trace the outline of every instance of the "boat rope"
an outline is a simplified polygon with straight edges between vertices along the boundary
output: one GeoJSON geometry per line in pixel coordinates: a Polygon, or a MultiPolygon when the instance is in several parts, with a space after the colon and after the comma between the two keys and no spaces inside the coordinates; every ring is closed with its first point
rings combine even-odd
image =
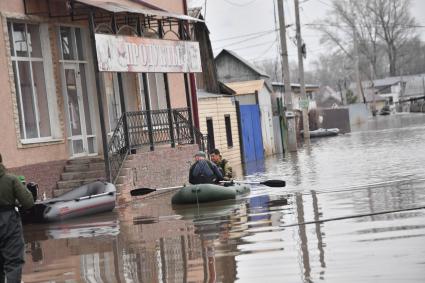
{"type": "Polygon", "coordinates": [[[425,206],[421,206],[419,207],[405,208],[403,209],[391,210],[376,212],[372,213],[358,214],[351,215],[338,217],[323,219],[312,221],[308,221],[300,223],[296,223],[284,225],[280,225],[279,227],[291,227],[318,223],[319,224],[326,222],[328,222],[342,220],[348,219],[365,217],[379,215],[394,213],[409,211],[420,210],[425,209],[425,206]]]}

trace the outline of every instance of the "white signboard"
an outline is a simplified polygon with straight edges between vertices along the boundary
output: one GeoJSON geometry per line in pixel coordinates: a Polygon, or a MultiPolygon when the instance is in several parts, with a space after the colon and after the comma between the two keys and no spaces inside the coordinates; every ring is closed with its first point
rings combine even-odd
{"type": "Polygon", "coordinates": [[[99,71],[108,72],[136,72],[159,73],[189,73],[202,72],[199,46],[199,42],[166,40],[126,36],[119,36],[103,34],[95,34],[97,56],[98,58],[98,65],[99,71]]]}

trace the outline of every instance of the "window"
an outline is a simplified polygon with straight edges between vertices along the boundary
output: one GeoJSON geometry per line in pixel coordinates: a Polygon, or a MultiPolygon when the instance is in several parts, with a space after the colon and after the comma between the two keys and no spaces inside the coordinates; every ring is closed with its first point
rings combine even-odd
{"type": "Polygon", "coordinates": [[[47,138],[51,138],[52,134],[50,118],[49,103],[46,88],[46,84],[44,64],[42,50],[42,44],[39,25],[33,24],[22,23],[7,21],[8,28],[12,61],[16,91],[16,96],[18,108],[21,137],[23,140],[47,138]]]}
{"type": "Polygon", "coordinates": [[[121,107],[119,89],[118,82],[118,78],[116,73],[106,72],[108,73],[104,73],[106,89],[107,103],[108,108],[109,124],[109,132],[112,133],[115,129],[121,116],[121,107]]]}
{"type": "Polygon", "coordinates": [[[208,151],[211,152],[214,148],[215,150],[215,144],[214,131],[213,122],[212,118],[208,117],[206,119],[207,128],[208,140],[208,151]]]}
{"type": "MultiPolygon", "coordinates": [[[[158,110],[167,109],[165,86],[164,76],[163,73],[146,73],[147,81],[147,85],[149,90],[150,110],[158,110]]],[[[143,79],[141,74],[139,74],[139,83],[141,92],[142,110],[146,110],[146,106],[145,95],[143,87],[143,79]]]]}
{"type": "Polygon", "coordinates": [[[227,141],[227,145],[228,147],[232,147],[233,145],[232,133],[231,124],[231,120],[230,115],[224,115],[225,121],[226,133],[227,141]]]}

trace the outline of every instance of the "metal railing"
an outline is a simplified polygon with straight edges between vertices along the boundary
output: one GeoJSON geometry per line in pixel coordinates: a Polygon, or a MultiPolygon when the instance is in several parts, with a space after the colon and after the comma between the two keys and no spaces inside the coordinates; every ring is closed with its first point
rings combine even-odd
{"type": "Polygon", "coordinates": [[[109,162],[110,170],[110,180],[115,183],[121,168],[128,154],[131,150],[149,146],[152,151],[157,144],[171,144],[171,146],[197,143],[200,150],[208,151],[208,136],[201,133],[198,129],[194,127],[190,118],[191,114],[189,108],[178,108],[176,109],[170,109],[142,111],[125,112],[119,120],[108,145],[109,162]],[[128,137],[126,137],[126,126],[128,130],[128,137]]]}
{"type": "Polygon", "coordinates": [[[124,120],[126,116],[125,112],[119,119],[115,129],[110,140],[108,144],[109,168],[109,176],[107,176],[110,181],[115,184],[120,171],[123,164],[128,154],[129,150],[126,139],[125,134],[124,120]]]}

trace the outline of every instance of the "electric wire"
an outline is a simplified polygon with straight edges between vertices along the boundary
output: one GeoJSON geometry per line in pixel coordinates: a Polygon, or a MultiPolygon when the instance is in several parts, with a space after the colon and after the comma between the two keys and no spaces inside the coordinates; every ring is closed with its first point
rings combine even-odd
{"type": "Polygon", "coordinates": [[[258,0],[252,0],[248,2],[244,3],[238,3],[228,0],[222,0],[225,2],[231,5],[239,7],[245,7],[250,5],[257,1],[258,0]]]}
{"type": "Polygon", "coordinates": [[[357,214],[349,215],[338,217],[322,219],[317,220],[313,221],[308,221],[300,223],[295,223],[284,225],[283,225],[278,226],[284,228],[288,227],[291,227],[304,225],[313,224],[319,224],[327,222],[342,220],[357,218],[367,217],[371,216],[403,212],[409,211],[420,210],[425,209],[425,206],[420,206],[418,207],[413,207],[401,209],[383,211],[371,213],[357,214]]]}

